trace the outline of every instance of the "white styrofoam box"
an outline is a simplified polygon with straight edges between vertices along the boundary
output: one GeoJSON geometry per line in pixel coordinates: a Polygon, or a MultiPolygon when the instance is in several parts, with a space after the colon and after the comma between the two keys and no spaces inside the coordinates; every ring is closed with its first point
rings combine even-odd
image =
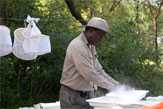
{"type": "Polygon", "coordinates": [[[120,100],[128,102],[134,101],[132,102],[139,101],[146,96],[146,94],[150,91],[146,90],[119,90],[117,91],[113,91],[105,95],[111,97],[115,97],[118,99],[116,100],[120,100]]]}
{"type": "Polygon", "coordinates": [[[32,107],[19,107],[19,109],[35,109],[32,107]]]}
{"type": "Polygon", "coordinates": [[[0,57],[3,56],[10,54],[12,51],[12,43],[10,33],[10,29],[7,27],[3,25],[0,25],[0,57]]]}
{"type": "Polygon", "coordinates": [[[94,107],[94,109],[123,109],[123,108],[119,106],[116,106],[112,107],[94,107]]]}
{"type": "Polygon", "coordinates": [[[109,104],[108,106],[112,105],[110,104],[114,105],[116,104],[117,106],[117,104],[120,105],[125,105],[123,106],[128,105],[138,104],[138,102],[136,101],[129,101],[127,102],[121,99],[119,99],[115,97],[103,96],[104,97],[99,97],[87,100],[87,102],[89,102],[91,104],[96,105],[100,105],[100,106],[109,104]]]}
{"type": "Polygon", "coordinates": [[[143,105],[138,102],[132,102],[134,101],[130,102],[127,102],[120,99],[120,100],[115,97],[105,96],[101,97],[99,97],[87,100],[87,103],[88,101],[90,105],[96,109],[99,109],[97,108],[102,109],[137,109],[143,106],[143,105]]]}
{"type": "Polygon", "coordinates": [[[161,96],[152,97],[150,96],[146,98],[146,100],[157,101],[163,101],[163,96],[159,95],[161,96]]]}
{"type": "Polygon", "coordinates": [[[39,103],[34,105],[34,109],[60,109],[60,102],[56,102],[52,103],[39,103]]]}

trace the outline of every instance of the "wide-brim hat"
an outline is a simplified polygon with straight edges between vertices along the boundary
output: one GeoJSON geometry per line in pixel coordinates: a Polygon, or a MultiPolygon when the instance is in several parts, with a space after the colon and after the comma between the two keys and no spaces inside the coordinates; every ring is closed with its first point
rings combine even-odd
{"type": "Polygon", "coordinates": [[[87,24],[86,27],[91,27],[101,30],[101,31],[108,32],[109,27],[107,21],[101,18],[97,17],[94,17],[90,19],[87,24]]]}

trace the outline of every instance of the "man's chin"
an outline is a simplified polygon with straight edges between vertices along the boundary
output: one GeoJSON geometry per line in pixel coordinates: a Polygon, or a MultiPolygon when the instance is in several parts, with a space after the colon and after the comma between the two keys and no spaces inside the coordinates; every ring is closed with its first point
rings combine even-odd
{"type": "Polygon", "coordinates": [[[90,42],[91,45],[97,45],[99,43],[97,42],[90,42]]]}

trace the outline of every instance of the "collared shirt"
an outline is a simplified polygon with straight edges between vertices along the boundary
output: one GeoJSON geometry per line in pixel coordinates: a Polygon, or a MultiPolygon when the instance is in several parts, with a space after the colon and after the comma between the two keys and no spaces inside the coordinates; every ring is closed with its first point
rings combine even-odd
{"type": "Polygon", "coordinates": [[[83,91],[90,91],[94,90],[94,86],[98,86],[107,89],[109,89],[115,85],[116,85],[119,83],[111,77],[107,74],[106,74],[98,60],[96,56],[96,51],[95,46],[91,45],[89,45],[87,40],[83,32],[80,35],[73,40],[72,40],[67,49],[66,55],[63,68],[62,76],[60,82],[60,83],[69,87],[76,90],[83,91]]]}

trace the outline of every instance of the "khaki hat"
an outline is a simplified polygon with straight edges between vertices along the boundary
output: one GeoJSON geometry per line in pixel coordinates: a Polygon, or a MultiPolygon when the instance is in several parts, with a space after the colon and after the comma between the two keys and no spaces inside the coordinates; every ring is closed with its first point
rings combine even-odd
{"type": "Polygon", "coordinates": [[[92,27],[96,28],[105,32],[108,32],[108,28],[109,29],[107,21],[101,18],[98,17],[94,17],[90,19],[87,24],[86,27],[92,27]]]}

